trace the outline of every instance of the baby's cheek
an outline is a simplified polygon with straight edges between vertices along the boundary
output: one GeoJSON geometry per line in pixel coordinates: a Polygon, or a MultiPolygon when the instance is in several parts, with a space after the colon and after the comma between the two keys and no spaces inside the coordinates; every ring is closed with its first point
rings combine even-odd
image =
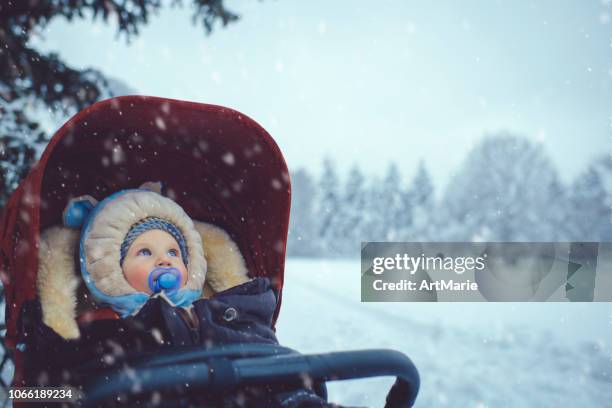
{"type": "Polygon", "coordinates": [[[188,272],[185,266],[183,265],[182,265],[177,268],[180,270],[182,278],[180,287],[182,288],[183,287],[187,284],[186,283],[188,276],[188,272]]]}
{"type": "Polygon", "coordinates": [[[137,265],[132,267],[125,273],[126,279],[131,286],[135,289],[142,292],[150,293],[150,289],[148,285],[148,277],[150,273],[150,268],[144,265],[137,265]]]}

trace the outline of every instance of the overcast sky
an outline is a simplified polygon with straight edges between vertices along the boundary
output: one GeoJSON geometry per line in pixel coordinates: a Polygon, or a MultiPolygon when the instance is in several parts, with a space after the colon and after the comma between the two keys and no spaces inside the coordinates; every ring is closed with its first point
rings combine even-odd
{"type": "Polygon", "coordinates": [[[243,15],[238,22],[207,37],[200,26],[191,25],[190,8],[163,10],[130,45],[116,36],[116,28],[99,23],[54,21],[36,43],[46,50],[57,51],[71,66],[93,67],[126,83],[138,93],[225,105],[240,110],[262,124],[278,142],[291,168],[303,166],[319,171],[324,155],[334,156],[344,170],[356,162],[367,172],[382,174],[391,160],[399,163],[404,176],[411,176],[422,157],[439,185],[447,182],[474,144],[486,134],[504,130],[523,135],[544,145],[566,183],[596,157],[612,153],[612,0],[536,1],[325,1],[228,1],[229,7],[243,15]]]}

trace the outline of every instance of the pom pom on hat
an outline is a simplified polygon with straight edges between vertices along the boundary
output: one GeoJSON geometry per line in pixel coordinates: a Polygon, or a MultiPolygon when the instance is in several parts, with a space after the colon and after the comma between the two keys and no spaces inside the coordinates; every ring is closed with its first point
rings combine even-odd
{"type": "Polygon", "coordinates": [[[64,226],[71,228],[78,229],[84,225],[92,210],[97,204],[97,200],[90,196],[88,195],[74,198],[70,200],[63,213],[62,218],[64,226]]]}

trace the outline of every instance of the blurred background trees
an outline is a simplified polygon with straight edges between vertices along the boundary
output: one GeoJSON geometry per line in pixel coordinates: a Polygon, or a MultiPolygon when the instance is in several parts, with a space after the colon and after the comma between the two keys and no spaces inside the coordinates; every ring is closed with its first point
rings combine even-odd
{"type": "Polygon", "coordinates": [[[443,191],[437,193],[425,161],[415,162],[409,158],[401,166],[391,163],[383,180],[373,175],[366,177],[356,164],[344,178],[339,175],[332,160],[327,158],[319,180],[304,168],[293,172],[293,205],[289,254],[296,256],[337,257],[359,257],[361,241],[553,241],[612,241],[612,164],[608,157],[601,157],[566,187],[560,180],[555,168],[541,145],[526,138],[508,133],[501,133],[483,138],[471,151],[443,191]],[[414,173],[414,178],[406,184],[402,173],[414,173]]]}

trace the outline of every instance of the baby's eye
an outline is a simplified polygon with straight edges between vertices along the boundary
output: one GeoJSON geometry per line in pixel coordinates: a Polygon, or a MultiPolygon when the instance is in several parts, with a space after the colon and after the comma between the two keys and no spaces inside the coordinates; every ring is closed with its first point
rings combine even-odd
{"type": "Polygon", "coordinates": [[[175,249],[171,249],[168,251],[168,255],[175,257],[177,257],[179,254],[177,250],[175,249]]]}
{"type": "Polygon", "coordinates": [[[150,250],[147,248],[141,248],[137,253],[137,255],[150,256],[152,254],[150,250]]]}

